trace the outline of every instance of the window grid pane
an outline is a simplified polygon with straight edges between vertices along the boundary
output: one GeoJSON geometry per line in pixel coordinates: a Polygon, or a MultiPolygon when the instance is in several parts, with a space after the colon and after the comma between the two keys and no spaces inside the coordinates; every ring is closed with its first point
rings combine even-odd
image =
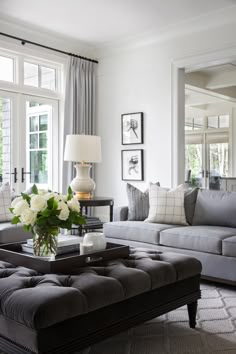
{"type": "Polygon", "coordinates": [[[2,56],[0,56],[0,80],[11,82],[15,81],[14,80],[14,59],[2,56]]]}
{"type": "Polygon", "coordinates": [[[47,67],[41,66],[41,88],[43,88],[51,90],[55,90],[55,85],[56,87],[55,81],[56,83],[55,77],[56,79],[56,73],[55,69],[49,68],[47,67]]]}
{"type": "Polygon", "coordinates": [[[213,117],[208,117],[207,120],[207,128],[210,129],[215,129],[219,128],[219,117],[217,116],[211,116],[213,117]]]}
{"type": "Polygon", "coordinates": [[[39,86],[39,67],[38,65],[26,62],[24,62],[24,84],[27,85],[37,87],[39,86]]]}
{"type": "Polygon", "coordinates": [[[222,128],[229,128],[229,115],[221,115],[223,116],[219,116],[219,127],[222,128]]]}

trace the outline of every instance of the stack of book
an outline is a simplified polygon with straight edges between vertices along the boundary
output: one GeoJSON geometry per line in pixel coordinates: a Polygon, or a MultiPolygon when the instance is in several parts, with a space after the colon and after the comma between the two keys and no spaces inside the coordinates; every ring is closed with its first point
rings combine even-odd
{"type": "Polygon", "coordinates": [[[91,216],[87,216],[87,215],[85,216],[86,222],[85,226],[89,228],[90,227],[96,226],[102,224],[101,220],[97,217],[91,216]]]}
{"type": "MultiPolygon", "coordinates": [[[[65,235],[58,235],[58,244],[57,251],[56,255],[59,255],[67,253],[79,251],[80,250],[80,246],[81,238],[77,236],[65,235]]],[[[24,244],[22,244],[22,251],[28,253],[33,254],[33,239],[28,239],[26,243],[24,244]]]]}

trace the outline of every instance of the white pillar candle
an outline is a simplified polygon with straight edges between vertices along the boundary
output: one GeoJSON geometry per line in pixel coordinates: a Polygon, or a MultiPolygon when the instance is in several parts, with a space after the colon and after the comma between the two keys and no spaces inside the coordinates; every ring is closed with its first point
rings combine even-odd
{"type": "Polygon", "coordinates": [[[93,251],[93,244],[91,243],[80,243],[80,255],[83,255],[89,253],[93,251]]]}

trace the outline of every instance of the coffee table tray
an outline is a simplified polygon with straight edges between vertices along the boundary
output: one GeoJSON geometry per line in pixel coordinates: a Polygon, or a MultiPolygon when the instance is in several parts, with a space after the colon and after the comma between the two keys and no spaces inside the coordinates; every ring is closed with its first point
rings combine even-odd
{"type": "Polygon", "coordinates": [[[56,259],[48,259],[41,257],[36,257],[30,254],[26,253],[22,251],[22,244],[26,244],[21,242],[22,243],[17,243],[7,244],[0,246],[0,260],[6,261],[18,266],[22,266],[33,269],[39,272],[44,273],[64,273],[62,274],[74,273],[78,267],[89,265],[95,265],[104,261],[113,259],[118,258],[124,258],[128,257],[129,253],[129,246],[116,244],[112,243],[107,243],[106,249],[104,250],[88,253],[84,255],[80,255],[79,251],[71,253],[59,255],[54,258],[56,259]]]}

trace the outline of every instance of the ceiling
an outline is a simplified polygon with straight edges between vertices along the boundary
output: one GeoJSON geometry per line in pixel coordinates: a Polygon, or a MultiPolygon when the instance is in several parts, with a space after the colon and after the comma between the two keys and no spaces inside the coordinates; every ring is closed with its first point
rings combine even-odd
{"type": "Polygon", "coordinates": [[[224,112],[229,111],[232,107],[236,107],[236,62],[233,61],[230,63],[214,66],[197,71],[185,74],[185,81],[186,85],[185,92],[185,100],[186,114],[188,117],[205,114],[210,114],[211,110],[215,112],[221,108],[224,112]]]}
{"type": "Polygon", "coordinates": [[[53,31],[64,36],[68,36],[96,46],[107,44],[129,38],[134,38],[155,32],[157,34],[167,30],[174,26],[200,16],[209,15],[213,12],[222,9],[235,5],[235,0],[137,0],[42,0],[38,1],[26,0],[0,0],[0,16],[6,16],[14,21],[19,21],[31,26],[36,26],[48,31],[53,31]]]}

